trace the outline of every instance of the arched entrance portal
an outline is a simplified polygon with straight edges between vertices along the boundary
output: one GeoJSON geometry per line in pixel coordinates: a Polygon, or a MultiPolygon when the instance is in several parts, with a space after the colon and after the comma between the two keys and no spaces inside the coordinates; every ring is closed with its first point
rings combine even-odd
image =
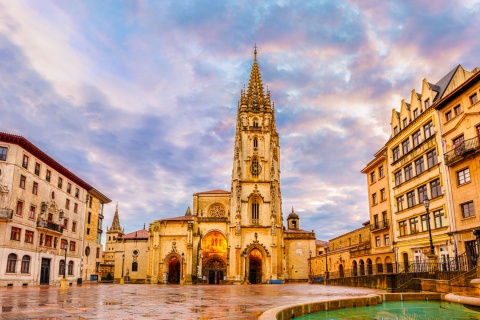
{"type": "Polygon", "coordinates": [[[207,234],[202,241],[202,253],[203,257],[202,266],[202,277],[204,281],[209,284],[219,284],[226,276],[226,269],[227,243],[226,239],[222,233],[214,231],[207,234]]]}
{"type": "Polygon", "coordinates": [[[178,258],[176,257],[172,257],[169,261],[169,262],[168,283],[173,284],[179,284],[180,282],[180,262],[178,258]]]}
{"type": "Polygon", "coordinates": [[[262,282],[262,256],[261,252],[257,249],[255,249],[249,252],[249,282],[252,284],[257,284],[262,282]]]}

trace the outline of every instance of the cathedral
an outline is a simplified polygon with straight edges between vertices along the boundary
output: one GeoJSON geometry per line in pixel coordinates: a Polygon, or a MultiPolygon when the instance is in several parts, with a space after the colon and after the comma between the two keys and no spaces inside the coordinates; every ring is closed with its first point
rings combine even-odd
{"type": "Polygon", "coordinates": [[[253,62],[248,87],[241,91],[238,103],[236,130],[233,152],[233,165],[230,191],[218,190],[200,192],[193,194],[192,209],[188,208],[185,215],[153,221],[147,229],[125,234],[121,227],[117,208],[112,225],[108,230],[102,272],[113,272],[115,281],[125,280],[133,282],[160,283],[206,283],[210,284],[229,283],[266,283],[292,281],[308,281],[311,270],[309,260],[316,252],[315,232],[300,229],[299,216],[292,210],[284,227],[280,179],[280,145],[276,125],[274,104],[271,100],[270,91],[264,89],[255,49],[253,62]]]}

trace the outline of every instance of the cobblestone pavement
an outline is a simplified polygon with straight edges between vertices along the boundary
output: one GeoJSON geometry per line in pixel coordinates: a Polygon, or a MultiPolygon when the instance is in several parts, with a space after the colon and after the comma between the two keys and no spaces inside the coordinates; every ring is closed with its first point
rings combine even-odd
{"type": "Polygon", "coordinates": [[[260,314],[269,309],[284,305],[349,297],[384,292],[380,290],[361,288],[302,284],[262,285],[163,285],[129,284],[124,285],[112,284],[73,286],[66,289],[55,287],[13,287],[0,289],[0,302],[1,308],[0,319],[142,319],[257,319],[260,314]]]}

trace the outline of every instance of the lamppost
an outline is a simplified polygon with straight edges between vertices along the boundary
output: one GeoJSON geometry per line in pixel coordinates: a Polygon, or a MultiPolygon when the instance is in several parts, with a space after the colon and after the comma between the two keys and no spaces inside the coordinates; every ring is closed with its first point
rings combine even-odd
{"type": "Polygon", "coordinates": [[[65,289],[67,288],[66,270],[67,267],[66,258],[68,247],[68,242],[66,239],[64,243],[62,250],[63,249],[65,250],[64,259],[64,268],[63,277],[61,280],[60,284],[60,288],[65,289]]]}
{"type": "Polygon", "coordinates": [[[328,278],[328,244],[324,246],[326,257],[326,264],[325,279],[325,285],[328,278]]]}
{"type": "Polygon", "coordinates": [[[124,283],[124,265],[125,255],[123,252],[122,257],[122,267],[121,271],[122,270],[121,274],[120,283],[122,286],[124,283]]]}
{"type": "Polygon", "coordinates": [[[312,265],[311,261],[312,257],[312,250],[309,250],[309,279],[310,283],[314,282],[312,280],[312,265]]]}
{"type": "Polygon", "coordinates": [[[427,217],[427,226],[429,234],[430,250],[430,255],[434,255],[435,254],[434,249],[432,237],[430,222],[429,209],[430,202],[427,195],[425,193],[424,197],[424,201],[423,202],[426,209],[427,217]]]}
{"type": "Polygon", "coordinates": [[[183,271],[184,265],[184,258],[185,256],[183,252],[181,255],[181,275],[180,284],[183,285],[184,283],[184,269],[183,271]]]}

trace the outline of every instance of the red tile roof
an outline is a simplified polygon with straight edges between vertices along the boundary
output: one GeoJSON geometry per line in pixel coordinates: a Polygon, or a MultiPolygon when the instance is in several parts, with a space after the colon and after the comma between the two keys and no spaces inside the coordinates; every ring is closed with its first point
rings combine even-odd
{"type": "Polygon", "coordinates": [[[141,230],[136,231],[123,235],[122,239],[148,239],[148,234],[149,236],[148,230],[143,229],[141,230]]]}

